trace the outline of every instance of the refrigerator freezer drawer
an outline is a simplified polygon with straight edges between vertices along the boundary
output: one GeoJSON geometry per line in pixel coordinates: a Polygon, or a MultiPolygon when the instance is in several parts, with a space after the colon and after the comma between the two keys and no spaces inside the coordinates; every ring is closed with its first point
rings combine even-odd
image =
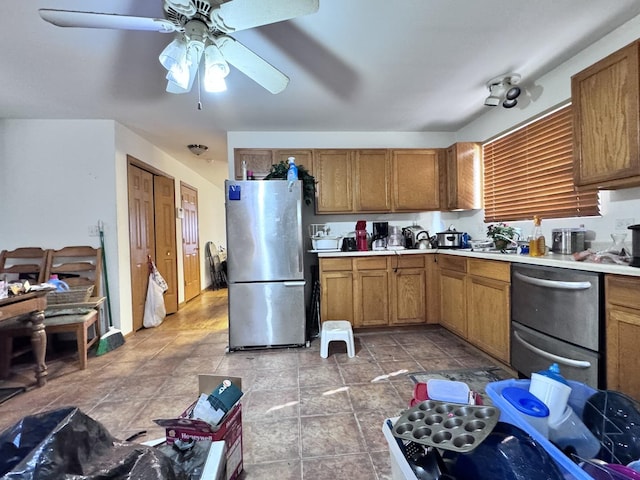
{"type": "Polygon", "coordinates": [[[253,347],[266,347],[292,345],[303,345],[306,341],[306,321],[304,299],[304,281],[293,281],[291,282],[273,282],[231,283],[228,288],[229,308],[229,350],[234,350],[253,347]]]}

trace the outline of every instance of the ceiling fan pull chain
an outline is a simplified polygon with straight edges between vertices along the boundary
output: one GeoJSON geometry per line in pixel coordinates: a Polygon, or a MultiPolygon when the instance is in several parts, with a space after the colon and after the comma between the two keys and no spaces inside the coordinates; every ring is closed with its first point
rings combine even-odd
{"type": "Polygon", "coordinates": [[[200,68],[197,69],[198,90],[198,101],[197,108],[198,110],[202,110],[201,95],[201,89],[200,68]]]}

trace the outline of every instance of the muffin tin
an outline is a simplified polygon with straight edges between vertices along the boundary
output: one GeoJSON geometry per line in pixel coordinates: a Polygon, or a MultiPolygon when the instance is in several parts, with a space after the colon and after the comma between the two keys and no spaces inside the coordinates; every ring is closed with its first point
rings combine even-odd
{"type": "Polygon", "coordinates": [[[477,406],[431,400],[425,400],[406,411],[395,423],[392,430],[394,436],[401,439],[456,452],[467,452],[472,450],[482,442],[491,432],[499,420],[500,412],[495,406],[477,406]]]}

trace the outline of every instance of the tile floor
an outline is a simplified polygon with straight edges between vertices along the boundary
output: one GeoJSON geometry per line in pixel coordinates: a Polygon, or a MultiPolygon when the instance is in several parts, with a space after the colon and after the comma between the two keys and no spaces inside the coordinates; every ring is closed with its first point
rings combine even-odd
{"type": "Polygon", "coordinates": [[[10,382],[0,382],[0,386],[16,383],[30,384],[29,390],[0,405],[0,431],[26,415],[72,404],[104,425],[115,437],[124,438],[143,429],[148,433],[137,441],[163,437],[165,432],[151,420],[175,416],[194,400],[197,390],[197,373],[229,374],[243,377],[243,428],[245,480],[322,480],[326,479],[379,480],[391,478],[388,448],[381,431],[383,419],[401,414],[412,396],[412,383],[405,373],[426,370],[485,366],[495,364],[488,357],[440,327],[434,326],[410,327],[381,331],[356,333],[356,358],[348,358],[344,343],[331,342],[329,359],[320,358],[320,339],[313,339],[310,348],[261,350],[227,353],[227,290],[205,291],[155,329],[146,329],[128,337],[123,346],[103,356],[90,358],[88,368],[81,372],[72,353],[59,354],[49,361],[48,385],[34,389],[32,366],[25,362],[14,365],[10,382]]]}

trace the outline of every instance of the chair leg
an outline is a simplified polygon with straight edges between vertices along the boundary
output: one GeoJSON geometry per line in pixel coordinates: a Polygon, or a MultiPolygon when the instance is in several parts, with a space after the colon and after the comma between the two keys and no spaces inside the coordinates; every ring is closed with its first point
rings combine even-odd
{"type": "Polygon", "coordinates": [[[5,379],[9,377],[13,346],[13,337],[9,336],[0,336],[0,379],[5,379]]]}
{"type": "Polygon", "coordinates": [[[76,332],[78,353],[81,369],[86,369],[87,365],[87,359],[88,355],[87,350],[87,345],[88,333],[87,335],[88,326],[83,324],[82,323],[76,332]]]}

